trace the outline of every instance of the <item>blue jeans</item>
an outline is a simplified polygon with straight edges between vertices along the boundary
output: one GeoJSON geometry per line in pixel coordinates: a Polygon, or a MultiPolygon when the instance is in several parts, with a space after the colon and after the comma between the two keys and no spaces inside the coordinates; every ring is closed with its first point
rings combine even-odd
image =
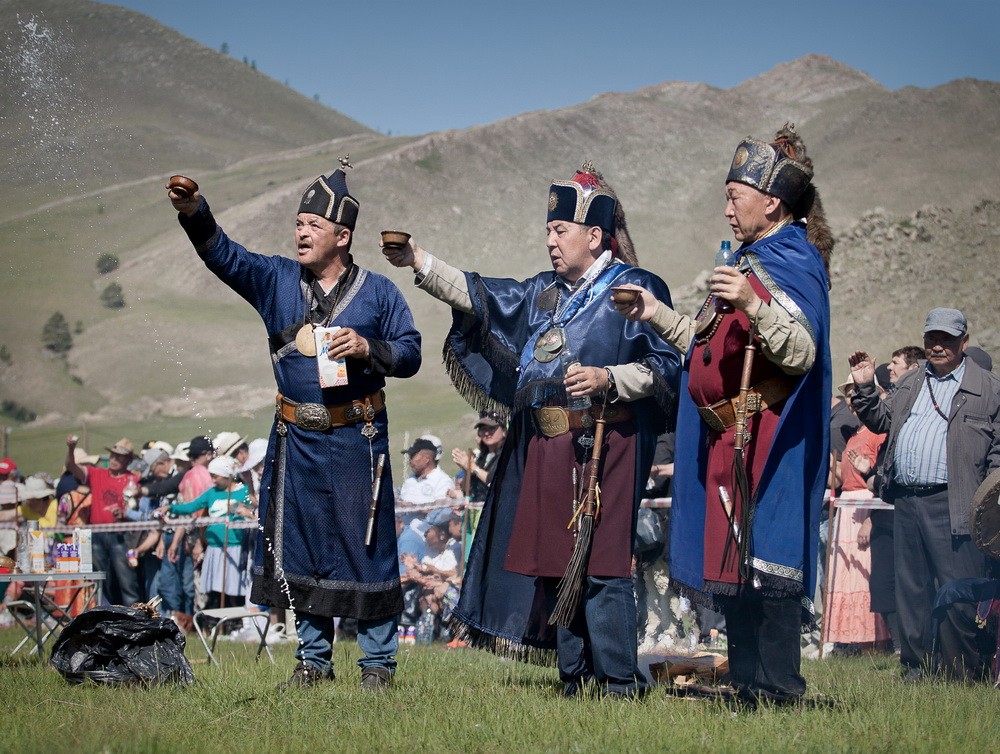
{"type": "Polygon", "coordinates": [[[142,556],[139,561],[139,570],[142,575],[144,592],[143,598],[146,600],[152,599],[157,593],[159,580],[159,573],[162,563],[161,559],[157,557],[151,552],[142,556]]]}
{"type": "Polygon", "coordinates": [[[104,598],[111,604],[129,606],[141,600],[137,570],[129,566],[126,554],[128,546],[125,533],[107,532],[94,532],[92,540],[93,563],[95,570],[106,572],[107,576],[101,587],[104,598]]]}
{"type": "MultiPolygon", "coordinates": [[[[634,695],[645,691],[646,683],[638,669],[637,656],[637,615],[632,579],[620,577],[586,577],[580,607],[569,628],[560,626],[557,631],[557,652],[560,677],[567,685],[567,691],[575,690],[581,682],[596,681],[603,692],[622,695],[634,695]]],[[[550,610],[556,603],[557,578],[545,578],[543,582],[550,610]]]]}
{"type": "MultiPolygon", "coordinates": [[[[357,662],[360,668],[379,667],[394,672],[397,665],[395,657],[398,647],[398,624],[395,616],[389,618],[374,620],[358,620],[358,643],[363,655],[357,662]]],[[[319,669],[323,673],[332,672],[332,648],[334,633],[334,622],[332,617],[328,617],[296,612],[296,628],[299,644],[295,654],[298,660],[319,669]]]]}
{"type": "MultiPolygon", "coordinates": [[[[194,610],[194,583],[192,558],[186,552],[182,544],[178,549],[178,559],[176,563],[171,563],[165,554],[158,575],[158,591],[163,600],[163,612],[176,611],[192,614],[194,610]]],[[[163,532],[163,540],[165,549],[171,545],[175,536],[175,531],[163,532]]]]}

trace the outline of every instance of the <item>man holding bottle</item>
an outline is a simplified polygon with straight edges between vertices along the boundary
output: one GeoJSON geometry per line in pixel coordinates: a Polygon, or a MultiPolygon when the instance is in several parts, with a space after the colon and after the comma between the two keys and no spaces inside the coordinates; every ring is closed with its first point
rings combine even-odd
{"type": "Polygon", "coordinates": [[[799,636],[802,623],[810,623],[817,564],[818,530],[828,468],[831,379],[827,258],[833,245],[816,191],[811,185],[812,164],[795,129],[785,126],[771,143],[748,138],[738,145],[726,182],[726,216],[740,246],[733,264],[715,267],[709,297],[695,320],[679,314],[645,290],[636,304],[618,307],[631,320],[648,321],[666,340],[688,354],[680,392],[671,529],[671,579],[694,597],[710,597],[726,616],[731,676],[739,697],[749,704],[794,702],[803,695],[806,683],[800,672],[799,636]]]}

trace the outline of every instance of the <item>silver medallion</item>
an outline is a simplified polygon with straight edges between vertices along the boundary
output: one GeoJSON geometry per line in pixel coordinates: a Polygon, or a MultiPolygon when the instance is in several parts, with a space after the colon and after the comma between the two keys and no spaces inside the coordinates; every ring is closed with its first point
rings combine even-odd
{"type": "Polygon", "coordinates": [[[543,363],[547,363],[552,361],[557,358],[559,354],[564,348],[566,340],[563,328],[557,326],[553,326],[541,334],[536,341],[533,354],[536,360],[543,363]]]}

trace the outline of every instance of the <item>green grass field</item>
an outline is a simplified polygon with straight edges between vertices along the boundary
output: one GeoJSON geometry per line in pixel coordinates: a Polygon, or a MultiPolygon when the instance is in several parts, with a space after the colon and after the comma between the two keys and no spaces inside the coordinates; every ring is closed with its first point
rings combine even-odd
{"type": "Polygon", "coordinates": [[[221,669],[207,665],[201,645],[193,635],[187,649],[197,680],[188,688],[131,689],[68,685],[57,672],[21,655],[9,660],[4,653],[19,639],[15,629],[0,631],[0,699],[5,700],[0,750],[13,752],[94,751],[120,752],[437,751],[446,752],[593,751],[774,752],[825,751],[996,752],[1000,730],[1000,698],[991,686],[968,687],[934,682],[906,686],[899,681],[895,658],[883,656],[840,657],[803,663],[811,694],[823,694],[839,702],[833,709],[770,709],[740,713],[718,703],[678,699],[658,687],[639,703],[605,698],[562,699],[555,669],[523,665],[474,650],[449,650],[440,645],[401,648],[394,686],[386,695],[365,695],[359,690],[358,647],[353,641],[339,642],[335,650],[336,682],[316,688],[283,692],[275,689],[295,665],[290,644],[275,647],[276,664],[253,662],[253,646],[219,642],[221,669]]]}

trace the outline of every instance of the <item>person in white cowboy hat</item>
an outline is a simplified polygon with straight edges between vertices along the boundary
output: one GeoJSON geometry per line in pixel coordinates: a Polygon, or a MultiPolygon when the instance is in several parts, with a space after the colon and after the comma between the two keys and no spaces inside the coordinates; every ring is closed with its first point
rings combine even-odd
{"type": "MultiPolygon", "coordinates": [[[[116,523],[123,518],[126,507],[124,493],[127,486],[138,488],[139,478],[128,470],[128,466],[136,458],[133,443],[127,438],[123,438],[107,449],[110,455],[107,469],[96,466],[82,466],[77,463],[75,452],[78,438],[70,435],[67,439],[66,469],[82,484],[86,484],[91,488],[90,525],[116,523]]],[[[93,558],[95,570],[107,572],[107,576],[102,585],[102,591],[106,599],[112,604],[129,606],[141,599],[135,570],[129,566],[126,553],[132,545],[132,536],[125,532],[106,532],[96,531],[93,536],[93,558]]]]}
{"type": "Polygon", "coordinates": [[[247,437],[231,431],[223,431],[212,441],[218,456],[230,456],[234,458],[242,465],[247,459],[249,452],[247,437]]]}
{"type": "Polygon", "coordinates": [[[258,503],[260,482],[263,471],[263,466],[267,451],[267,438],[256,438],[249,443],[247,456],[239,471],[244,482],[248,487],[251,500],[255,507],[258,503]]]}

